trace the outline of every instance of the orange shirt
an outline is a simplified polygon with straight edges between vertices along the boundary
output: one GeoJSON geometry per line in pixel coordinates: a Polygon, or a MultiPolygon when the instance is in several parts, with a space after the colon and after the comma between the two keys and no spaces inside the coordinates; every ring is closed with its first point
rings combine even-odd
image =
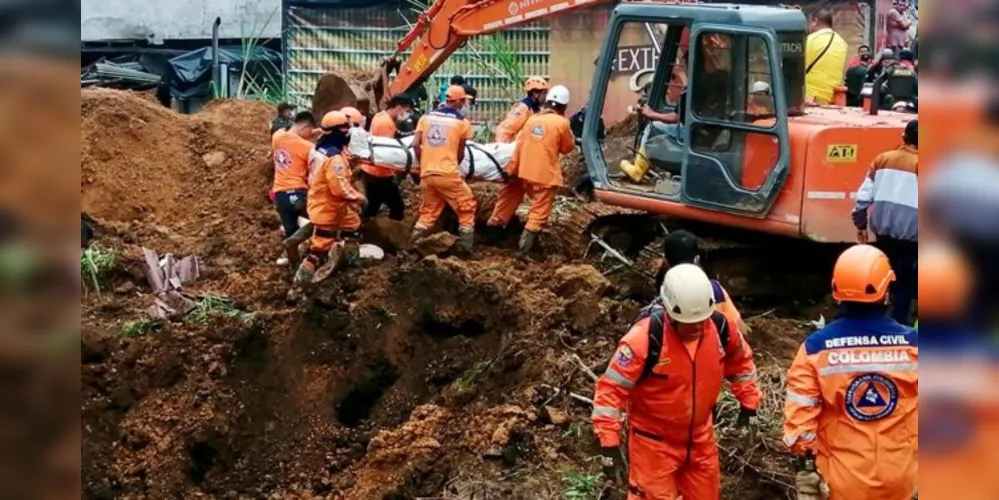
{"type": "Polygon", "coordinates": [[[470,122],[456,111],[448,108],[439,108],[426,114],[419,120],[416,131],[421,133],[421,154],[420,161],[421,177],[436,175],[460,175],[458,157],[459,149],[463,140],[472,139],[473,132],[470,122]]]}
{"type": "Polygon", "coordinates": [[[569,120],[563,116],[550,110],[545,110],[526,121],[523,133],[518,136],[516,147],[508,169],[522,179],[542,186],[560,186],[563,181],[560,157],[573,151],[575,147],[575,141],[570,128],[569,120]]]}
{"type": "Polygon", "coordinates": [[[350,184],[351,172],[348,162],[341,153],[324,159],[314,174],[309,192],[307,209],[310,221],[319,225],[330,225],[341,219],[343,211],[348,204],[364,202],[364,197],[350,184]]]}
{"type": "MultiPolygon", "coordinates": [[[[389,115],[387,111],[381,111],[375,115],[372,119],[370,130],[371,136],[378,137],[395,138],[398,130],[394,119],[389,115]]],[[[394,176],[395,172],[393,169],[387,168],[365,162],[361,164],[361,170],[372,176],[385,178],[394,176]]]]}
{"type": "Polygon", "coordinates": [[[495,132],[496,142],[509,143],[515,140],[527,121],[534,113],[529,103],[531,102],[529,97],[514,105],[504,120],[498,124],[495,132]]]}
{"type": "Polygon", "coordinates": [[[301,189],[308,189],[309,161],[309,155],[315,145],[292,131],[279,130],[272,135],[272,143],[274,170],[273,192],[282,192],[301,189]]]}

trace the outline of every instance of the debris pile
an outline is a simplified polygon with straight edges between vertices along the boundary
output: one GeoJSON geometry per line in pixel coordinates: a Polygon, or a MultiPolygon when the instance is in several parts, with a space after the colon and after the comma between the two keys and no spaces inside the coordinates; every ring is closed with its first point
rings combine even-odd
{"type": "MultiPolygon", "coordinates": [[[[128,93],[90,89],[82,93],[82,193],[84,210],[97,222],[97,241],[119,257],[102,293],[87,294],[82,305],[82,356],[83,480],[85,497],[366,499],[377,498],[556,498],[570,491],[603,491],[587,400],[594,392],[589,370],[599,372],[646,298],[629,297],[605,271],[550,247],[550,259],[517,266],[510,246],[483,246],[478,260],[463,261],[427,248],[425,258],[405,258],[388,245],[383,260],[366,260],[325,282],[312,302],[292,307],[283,301],[291,273],[272,264],[279,238],[278,221],[265,196],[270,183],[268,124],[272,110],[260,103],[223,101],[194,116],[178,115],[128,93]],[[198,257],[199,279],[183,283],[184,291],[202,299],[196,312],[147,325],[146,312],[157,293],[145,277],[143,248],[198,257]]],[[[769,436],[751,445],[723,432],[723,447],[750,446],[754,453],[733,453],[724,459],[726,498],[757,499],[784,498],[787,464],[769,436]]],[[[808,322],[748,314],[763,373],[782,374],[808,322]]],[[[375,230],[394,225],[379,219],[367,225],[375,230]]],[[[624,498],[623,490],[608,487],[608,498],[624,498]]]]}

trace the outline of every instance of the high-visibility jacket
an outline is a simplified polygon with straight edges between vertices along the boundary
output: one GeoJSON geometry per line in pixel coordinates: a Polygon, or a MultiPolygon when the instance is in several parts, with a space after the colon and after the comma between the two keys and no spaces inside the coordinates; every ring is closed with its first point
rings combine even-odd
{"type": "Polygon", "coordinates": [[[754,410],[759,406],[760,395],[756,382],[756,371],[752,351],[741,335],[715,312],[715,317],[704,321],[702,337],[686,343],[670,326],[668,321],[664,322],[663,340],[658,360],[647,377],[641,378],[650,349],[649,330],[653,317],[639,319],[623,338],[607,369],[597,383],[592,420],[601,447],[611,447],[619,445],[623,413],[627,412],[632,431],[655,436],[681,456],[686,455],[694,444],[714,441],[712,413],[724,380],[729,379],[734,394],[743,407],[754,410]],[[730,331],[724,336],[716,325],[716,321],[730,331]],[[722,336],[727,337],[727,346],[722,343],[722,336]]]}
{"type": "Polygon", "coordinates": [[[469,121],[458,111],[447,107],[441,107],[422,116],[418,123],[416,131],[421,134],[421,155],[419,159],[421,173],[421,177],[440,175],[459,176],[459,152],[462,147],[462,142],[471,139],[473,135],[473,130],[469,121]]]}
{"type": "Polygon", "coordinates": [[[274,171],[274,179],[272,188],[273,192],[281,192],[307,189],[309,155],[315,145],[292,131],[282,129],[275,132],[272,137],[272,144],[274,171]]]}
{"type": "Polygon", "coordinates": [[[498,124],[495,132],[496,142],[510,143],[515,140],[529,118],[541,110],[529,95],[515,104],[508,113],[504,120],[498,124]]]}
{"type": "Polygon", "coordinates": [[[561,156],[572,152],[576,148],[568,119],[552,110],[545,110],[526,121],[524,128],[525,132],[518,137],[514,153],[507,168],[508,174],[514,174],[519,178],[541,186],[556,187],[562,185],[563,179],[562,175],[561,156]]]}
{"type": "MultiPolygon", "coordinates": [[[[314,173],[310,183],[307,209],[310,221],[314,224],[324,226],[339,227],[342,222],[348,218],[347,210],[356,210],[356,206],[362,203],[366,198],[351,185],[351,170],[348,163],[342,154],[338,153],[325,159],[314,173]]],[[[344,227],[339,229],[352,230],[356,227],[344,227]]]]}
{"type": "Polygon", "coordinates": [[[871,500],[912,498],[916,488],[918,448],[918,333],[877,312],[845,316],[809,336],[800,348],[788,374],[785,410],[784,442],[793,453],[813,452],[820,472],[830,487],[832,500],[871,500]]]}

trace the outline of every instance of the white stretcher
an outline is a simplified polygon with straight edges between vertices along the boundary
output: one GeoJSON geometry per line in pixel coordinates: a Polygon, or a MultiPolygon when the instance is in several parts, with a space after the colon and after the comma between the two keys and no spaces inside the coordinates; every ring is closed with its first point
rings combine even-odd
{"type": "MultiPolygon", "coordinates": [[[[352,133],[350,149],[352,155],[370,161],[374,164],[403,172],[418,173],[419,169],[412,147],[412,136],[400,139],[376,137],[369,137],[362,141],[352,133]]],[[[505,174],[504,170],[510,161],[515,147],[513,143],[483,143],[467,142],[465,156],[459,168],[462,175],[465,179],[497,182],[504,180],[505,174]]]]}

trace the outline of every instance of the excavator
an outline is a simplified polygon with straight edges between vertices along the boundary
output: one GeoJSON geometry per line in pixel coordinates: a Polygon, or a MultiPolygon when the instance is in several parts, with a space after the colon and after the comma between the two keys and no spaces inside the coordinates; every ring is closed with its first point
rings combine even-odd
{"type": "MultiPolygon", "coordinates": [[[[739,233],[754,241],[772,238],[828,243],[853,243],[857,236],[850,217],[854,195],[875,156],[899,146],[906,122],[915,115],[883,111],[806,103],[805,90],[807,20],[802,10],[793,7],[659,1],[624,1],[614,7],[593,76],[586,116],[580,141],[587,174],[597,201],[612,208],[723,229],[725,237],[739,233]],[[637,130],[627,151],[644,159],[648,170],[621,175],[616,158],[598,137],[600,115],[619,100],[610,91],[613,69],[619,48],[639,29],[647,32],[659,50],[658,62],[646,91],[648,106],[659,112],[677,112],[682,118],[679,132],[664,138],[656,125],[639,116],[637,130]],[[671,99],[678,72],[686,82],[685,99],[671,99]]],[[[412,50],[406,59],[388,58],[382,69],[382,81],[376,85],[386,99],[420,84],[471,37],[488,34],[610,0],[437,0],[398,43],[397,54],[412,50]]],[[[827,245],[798,246],[779,243],[778,247],[795,249],[782,259],[801,257],[827,245]]]]}

